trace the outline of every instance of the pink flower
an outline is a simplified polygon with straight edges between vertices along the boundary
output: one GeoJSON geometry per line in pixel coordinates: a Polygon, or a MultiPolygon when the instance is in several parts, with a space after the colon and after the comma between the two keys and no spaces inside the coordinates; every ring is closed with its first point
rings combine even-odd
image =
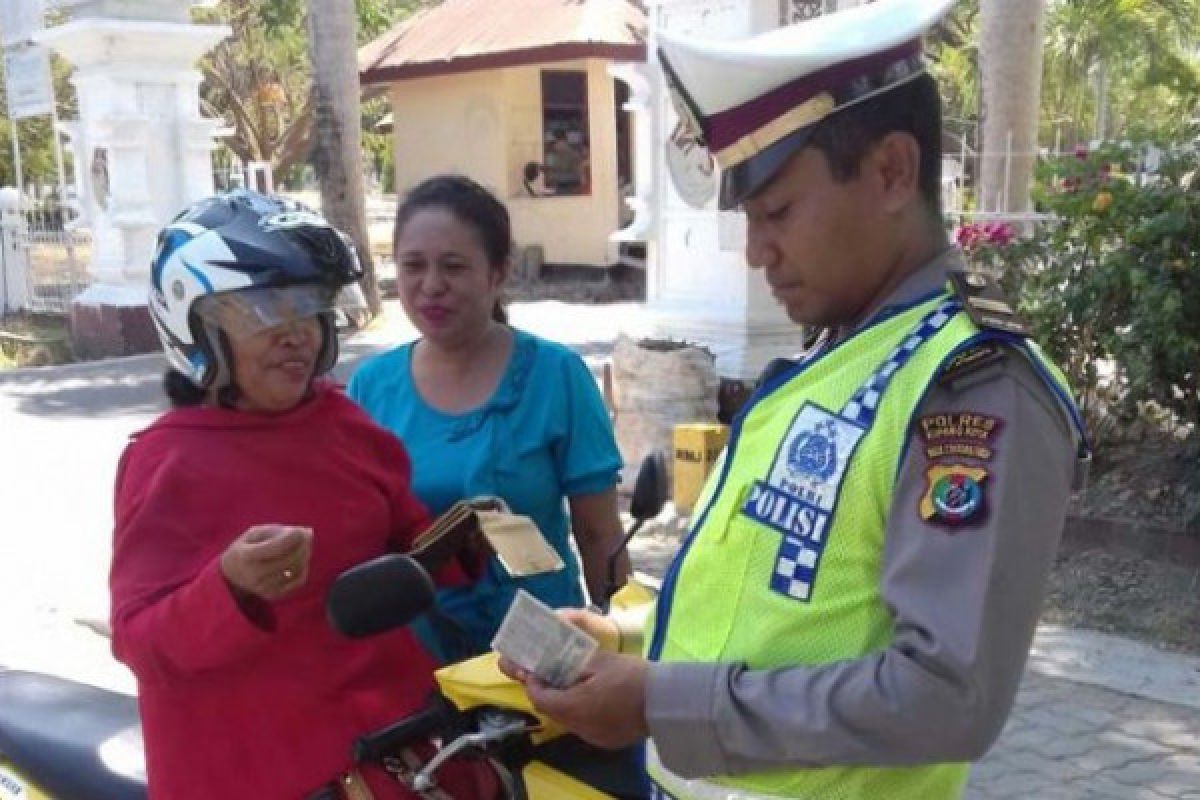
{"type": "Polygon", "coordinates": [[[959,247],[966,251],[970,252],[985,248],[996,247],[1004,247],[1010,244],[1015,237],[1014,229],[1006,223],[1000,222],[988,222],[984,223],[969,223],[958,228],[955,233],[955,240],[959,247]]]}
{"type": "Polygon", "coordinates": [[[1087,147],[1083,145],[1077,145],[1075,149],[1074,154],[1076,158],[1082,161],[1088,159],[1089,151],[1087,147]]]}
{"type": "Polygon", "coordinates": [[[1006,246],[1011,243],[1014,237],[1014,232],[1011,226],[1005,223],[998,222],[993,224],[988,231],[988,243],[993,246],[1002,247],[1006,246]]]}
{"type": "Polygon", "coordinates": [[[969,223],[958,228],[955,235],[956,241],[960,248],[967,250],[973,250],[981,241],[981,233],[978,225],[973,223],[969,223]]]}

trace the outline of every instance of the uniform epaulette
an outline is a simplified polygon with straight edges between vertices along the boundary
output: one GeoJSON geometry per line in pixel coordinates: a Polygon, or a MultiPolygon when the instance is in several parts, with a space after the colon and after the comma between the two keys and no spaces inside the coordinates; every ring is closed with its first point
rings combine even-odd
{"type": "Polygon", "coordinates": [[[949,274],[952,290],[975,325],[983,330],[994,330],[1026,337],[1029,333],[1029,328],[1019,317],[996,280],[981,272],[957,270],[949,274]]]}
{"type": "Polygon", "coordinates": [[[1004,359],[1005,355],[1003,346],[995,342],[984,341],[963,350],[948,360],[938,373],[937,380],[939,384],[948,385],[968,375],[1004,359]]]}

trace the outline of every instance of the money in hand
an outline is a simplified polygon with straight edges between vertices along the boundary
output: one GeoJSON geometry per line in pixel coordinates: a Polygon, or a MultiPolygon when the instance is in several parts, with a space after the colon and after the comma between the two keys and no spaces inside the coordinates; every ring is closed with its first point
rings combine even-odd
{"type": "Polygon", "coordinates": [[[594,638],[558,616],[555,612],[521,588],[517,593],[511,606],[492,642],[493,649],[522,669],[538,677],[543,683],[556,688],[565,688],[577,682],[598,645],[594,638]]]}

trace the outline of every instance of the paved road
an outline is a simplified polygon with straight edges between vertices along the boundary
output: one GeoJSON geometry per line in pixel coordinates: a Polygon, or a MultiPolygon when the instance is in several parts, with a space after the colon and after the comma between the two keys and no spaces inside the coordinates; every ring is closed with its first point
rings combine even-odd
{"type": "MultiPolygon", "coordinates": [[[[127,691],[133,686],[127,671],[108,657],[106,642],[74,622],[79,617],[103,617],[107,614],[106,577],[110,540],[112,471],[127,434],[147,424],[162,407],[158,385],[163,362],[153,356],[0,375],[0,643],[0,665],[49,671],[127,691]]],[[[1096,678],[1100,661],[1122,642],[1101,639],[1079,658],[1070,651],[1076,639],[1069,631],[1039,635],[1038,655],[1022,686],[1015,712],[997,747],[974,770],[968,796],[971,800],[1096,798],[1200,800],[1200,662],[1174,659],[1142,647],[1137,658],[1116,669],[1116,685],[1157,696],[1159,701],[1078,682],[1096,678]],[[1161,673],[1174,675],[1174,682],[1148,679],[1161,673]]],[[[584,308],[551,303],[514,309],[517,324],[569,341],[591,358],[604,358],[622,321],[622,307],[584,308]]],[[[636,541],[636,561],[643,570],[659,572],[678,544],[678,531],[661,527],[636,541]]],[[[405,327],[399,324],[359,339],[347,349],[347,362],[404,335],[405,327]]]]}
{"type": "Polygon", "coordinates": [[[973,769],[968,796],[970,800],[1083,800],[1200,800],[1200,710],[1155,702],[1108,690],[1028,672],[1021,687],[1016,710],[995,749],[973,769]]]}

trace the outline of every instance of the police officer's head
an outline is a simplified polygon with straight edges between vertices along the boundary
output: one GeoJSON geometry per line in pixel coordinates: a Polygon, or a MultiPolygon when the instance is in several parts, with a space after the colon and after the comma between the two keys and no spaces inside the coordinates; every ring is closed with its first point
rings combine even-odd
{"type": "Polygon", "coordinates": [[[940,207],[941,127],[939,94],[921,59],[921,37],[946,11],[954,0],[880,0],[736,42],[704,41],[661,33],[659,55],[681,117],[701,136],[721,168],[720,207],[747,212],[747,258],[751,266],[763,268],[773,291],[794,321],[822,325],[850,323],[944,242],[940,207]]]}

